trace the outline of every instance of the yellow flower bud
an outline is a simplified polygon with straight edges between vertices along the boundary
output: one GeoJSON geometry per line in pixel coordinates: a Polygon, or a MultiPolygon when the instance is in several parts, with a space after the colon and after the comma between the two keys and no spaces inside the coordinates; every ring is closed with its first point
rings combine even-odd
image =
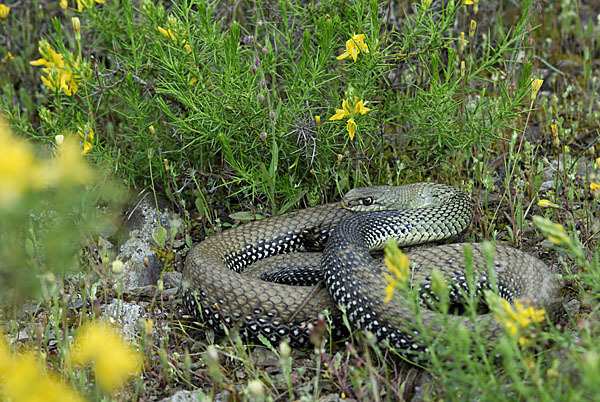
{"type": "Polygon", "coordinates": [[[471,20],[470,25],[469,33],[469,37],[472,39],[474,36],[476,29],[476,27],[477,25],[475,20],[471,20]]]}
{"type": "Polygon", "coordinates": [[[531,83],[531,97],[533,101],[536,97],[543,83],[543,80],[541,79],[533,79],[531,83]]]}
{"type": "Polygon", "coordinates": [[[80,34],[81,28],[80,21],[78,17],[73,17],[72,19],[72,23],[75,35],[75,39],[78,41],[82,40],[81,39],[81,32],[80,34]]]}
{"type": "Polygon", "coordinates": [[[262,398],[264,395],[264,386],[262,382],[258,380],[253,380],[248,383],[248,390],[251,396],[256,399],[262,398]]]}
{"type": "Polygon", "coordinates": [[[112,264],[112,269],[113,274],[117,275],[121,275],[123,272],[123,267],[124,265],[122,261],[118,259],[116,259],[112,264]]]}
{"type": "Polygon", "coordinates": [[[537,205],[541,207],[548,208],[546,207],[553,208],[560,208],[560,206],[550,201],[545,199],[542,199],[538,201],[537,205]]]}
{"type": "Polygon", "coordinates": [[[8,18],[10,11],[10,7],[7,6],[3,4],[0,4],[0,18],[3,22],[4,21],[8,18]]]}

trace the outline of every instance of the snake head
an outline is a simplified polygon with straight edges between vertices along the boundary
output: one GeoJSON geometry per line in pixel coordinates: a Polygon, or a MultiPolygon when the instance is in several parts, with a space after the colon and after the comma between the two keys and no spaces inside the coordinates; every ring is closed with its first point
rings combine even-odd
{"type": "Polygon", "coordinates": [[[341,201],[342,208],[357,212],[374,211],[397,209],[397,197],[395,194],[395,187],[389,186],[374,186],[370,187],[360,187],[352,189],[345,195],[341,201]]]}
{"type": "Polygon", "coordinates": [[[383,186],[361,187],[352,189],[341,199],[341,204],[343,208],[356,212],[409,209],[432,207],[439,206],[458,195],[463,196],[461,192],[455,188],[446,185],[429,183],[413,183],[400,186],[383,186]]]}

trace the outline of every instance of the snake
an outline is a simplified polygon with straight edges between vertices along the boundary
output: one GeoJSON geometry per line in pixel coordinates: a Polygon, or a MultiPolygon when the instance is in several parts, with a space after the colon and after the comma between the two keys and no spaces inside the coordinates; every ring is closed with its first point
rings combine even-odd
{"type": "MultiPolygon", "coordinates": [[[[433,183],[412,183],[400,186],[377,186],[353,188],[338,202],[323,204],[244,224],[210,237],[192,247],[185,260],[182,283],[184,308],[192,318],[219,331],[235,329],[248,338],[263,338],[276,344],[284,340],[297,347],[309,346],[315,329],[325,312],[334,338],[347,333],[342,316],[346,315],[353,328],[368,331],[380,342],[401,350],[419,352],[427,351],[416,324],[442,335],[459,325],[473,331],[481,324],[485,338],[494,339],[502,330],[501,324],[489,311],[472,319],[467,316],[447,314],[428,308],[415,309],[404,295],[395,295],[390,302],[384,302],[388,283],[383,274],[390,271],[383,262],[374,258],[372,253],[384,248],[388,239],[395,239],[401,247],[444,240],[458,235],[468,227],[473,215],[473,206],[468,194],[451,186],[433,183]],[[270,282],[246,274],[251,266],[265,259],[277,259],[293,266],[298,255],[317,255],[317,283],[325,283],[322,287],[270,282]]],[[[411,285],[419,287],[420,301],[430,301],[436,297],[431,288],[432,271],[437,271],[451,285],[450,300],[459,300],[473,288],[480,297],[485,289],[495,289],[499,296],[527,307],[543,309],[551,321],[557,318],[561,304],[561,282],[541,260],[508,246],[496,245],[491,265],[482,243],[441,245],[410,251],[411,285]],[[466,247],[471,250],[473,277],[469,279],[465,262],[466,247]]]]}

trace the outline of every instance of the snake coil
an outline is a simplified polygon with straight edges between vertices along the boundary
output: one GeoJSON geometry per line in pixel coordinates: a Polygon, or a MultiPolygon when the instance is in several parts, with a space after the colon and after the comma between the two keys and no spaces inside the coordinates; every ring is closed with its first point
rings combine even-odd
{"type": "MultiPolygon", "coordinates": [[[[326,204],[250,223],[225,231],[194,246],[187,257],[183,273],[184,307],[195,320],[204,321],[217,330],[223,325],[238,327],[242,336],[256,337],[260,333],[275,344],[286,338],[295,346],[309,345],[311,325],[315,324],[319,313],[327,309],[331,316],[334,335],[342,333],[340,306],[345,310],[351,323],[358,328],[371,331],[380,341],[384,340],[396,348],[419,351],[426,349],[414,336],[415,313],[406,300],[396,296],[390,303],[383,303],[386,283],[382,273],[387,271],[384,264],[374,262],[370,252],[382,248],[389,237],[395,238],[402,245],[410,245],[445,239],[460,233],[468,226],[473,213],[471,201],[466,194],[452,187],[428,183],[417,183],[396,187],[381,186],[353,189],[338,203],[326,204]],[[324,249],[321,260],[326,287],[315,293],[311,287],[272,283],[244,275],[243,271],[257,261],[274,256],[301,251],[318,251],[324,249]]],[[[488,274],[495,275],[500,296],[510,300],[518,300],[525,305],[544,309],[552,319],[560,307],[560,282],[540,260],[512,248],[496,246],[493,272],[488,272],[481,244],[471,244],[478,290],[488,287],[488,274]]],[[[426,284],[433,267],[459,288],[467,289],[464,261],[464,245],[450,244],[408,253],[414,281],[426,284]]],[[[444,316],[438,312],[421,308],[421,324],[437,332],[443,332],[448,324],[460,324],[472,329],[475,324],[463,316],[444,316]]],[[[500,329],[499,324],[487,313],[476,318],[486,327],[486,336],[495,337],[500,329]]],[[[293,253],[287,261],[293,264],[293,253]]],[[[450,297],[458,297],[455,291],[450,297]]]]}

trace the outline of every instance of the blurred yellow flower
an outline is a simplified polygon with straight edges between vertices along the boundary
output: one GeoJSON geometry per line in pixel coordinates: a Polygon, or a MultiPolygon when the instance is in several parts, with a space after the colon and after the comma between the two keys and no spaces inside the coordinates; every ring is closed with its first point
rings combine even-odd
{"type": "Polygon", "coordinates": [[[66,141],[59,147],[55,157],[48,160],[39,160],[34,157],[32,148],[27,142],[17,139],[12,135],[6,122],[0,119],[0,208],[12,205],[29,190],[39,190],[59,184],[86,184],[93,176],[92,169],[84,162],[74,141],[66,141]]]}
{"type": "Polygon", "coordinates": [[[480,0],[464,0],[464,4],[469,5],[474,5],[478,4],[478,1],[480,0]]]}
{"type": "Polygon", "coordinates": [[[68,0],[60,0],[59,5],[63,11],[66,11],[68,7],[68,0]]]}
{"type": "Polygon", "coordinates": [[[368,102],[361,101],[355,96],[352,101],[352,106],[347,99],[343,100],[341,109],[336,109],[336,113],[331,117],[329,119],[330,121],[335,120],[341,120],[345,118],[349,118],[346,127],[350,137],[350,140],[354,138],[357,128],[357,124],[354,118],[358,115],[363,115],[371,110],[364,105],[368,102]]]}
{"type": "Polygon", "coordinates": [[[526,308],[517,300],[514,300],[514,307],[509,301],[490,292],[486,296],[489,305],[496,319],[507,331],[510,336],[518,340],[519,344],[523,347],[528,344],[528,340],[523,334],[523,330],[531,324],[543,322],[545,318],[545,309],[537,309],[531,306],[526,308]]]}
{"type": "Polygon", "coordinates": [[[505,298],[499,298],[501,309],[494,312],[495,318],[508,329],[511,335],[515,336],[520,328],[524,328],[533,323],[538,323],[544,320],[545,314],[545,309],[538,310],[531,306],[525,309],[521,303],[517,300],[514,301],[515,309],[505,298]]]}
{"type": "Polygon", "coordinates": [[[408,288],[409,270],[410,265],[408,257],[400,250],[394,241],[389,241],[385,249],[385,254],[384,261],[391,274],[383,273],[383,275],[388,283],[385,289],[386,296],[383,303],[387,303],[392,299],[395,289],[399,287],[404,289],[408,288]]]}
{"type": "Polygon", "coordinates": [[[141,355],[121,338],[112,326],[104,322],[96,322],[82,326],[78,331],[77,336],[70,352],[72,361],[76,366],[92,362],[97,382],[106,392],[110,392],[124,385],[130,377],[140,372],[142,365],[141,355]]]}
{"type": "Polygon", "coordinates": [[[533,220],[535,224],[540,230],[548,240],[557,245],[566,246],[570,246],[572,243],[572,239],[567,233],[565,229],[561,224],[555,223],[548,219],[540,216],[534,216],[533,220]]]}
{"type": "Polygon", "coordinates": [[[5,121],[0,119],[0,207],[11,205],[14,202],[24,193],[30,189],[34,189],[42,187],[46,178],[44,172],[39,166],[33,155],[32,149],[29,144],[14,137],[10,133],[8,125],[5,121]]]}
{"type": "Polygon", "coordinates": [[[596,191],[600,190],[600,183],[596,182],[592,182],[591,184],[590,182],[590,190],[592,191],[596,191]]]}
{"type": "Polygon", "coordinates": [[[10,369],[4,373],[4,378],[2,379],[4,383],[3,392],[10,400],[17,401],[40,402],[78,402],[83,400],[75,391],[53,376],[45,373],[39,362],[32,353],[27,353],[12,362],[10,369]]]}
{"type": "Polygon", "coordinates": [[[8,17],[10,13],[10,7],[9,7],[4,4],[0,4],[0,20],[5,21],[8,17]]]}
{"type": "Polygon", "coordinates": [[[157,28],[160,33],[166,37],[173,40],[176,39],[176,38],[171,29],[165,29],[161,27],[159,27],[157,28]]]}
{"type": "Polygon", "coordinates": [[[541,207],[558,208],[560,208],[560,206],[550,201],[545,199],[542,199],[538,201],[537,205],[541,207]]]}
{"type": "Polygon", "coordinates": [[[32,352],[27,352],[15,358],[12,353],[2,334],[0,332],[0,394],[3,400],[36,402],[57,402],[61,401],[70,402],[78,402],[83,400],[76,392],[54,376],[46,373],[41,364],[32,352]]]}
{"type": "Polygon", "coordinates": [[[346,48],[344,52],[337,57],[337,60],[341,60],[351,56],[354,61],[357,61],[358,54],[362,51],[366,53],[370,53],[368,47],[364,41],[366,35],[362,34],[354,34],[352,38],[346,41],[346,48]]]}
{"type": "Polygon", "coordinates": [[[14,60],[14,57],[10,51],[8,52],[7,52],[6,56],[2,59],[2,63],[5,64],[6,64],[11,61],[14,60]]]}

